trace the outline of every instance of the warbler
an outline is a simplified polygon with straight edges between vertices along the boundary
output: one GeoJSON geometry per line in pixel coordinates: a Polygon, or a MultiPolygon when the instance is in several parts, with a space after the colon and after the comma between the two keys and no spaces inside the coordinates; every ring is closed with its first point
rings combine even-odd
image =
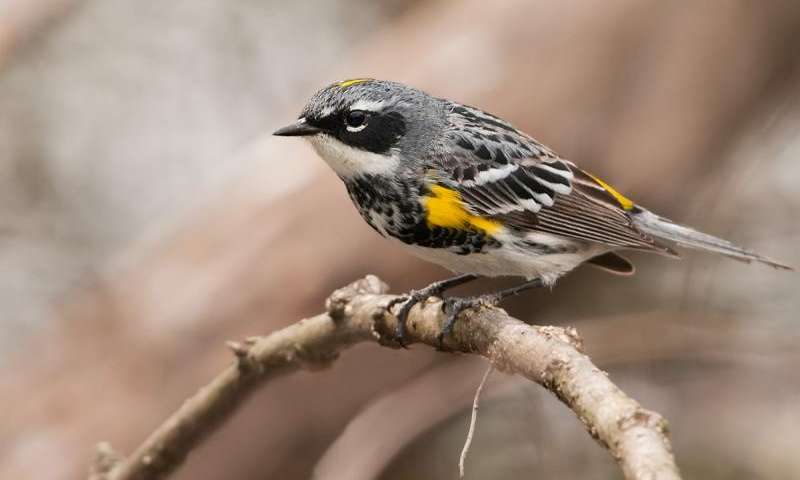
{"type": "Polygon", "coordinates": [[[382,236],[397,241],[415,255],[460,274],[406,295],[398,315],[398,339],[402,341],[405,322],[412,305],[479,277],[516,276],[527,280],[516,287],[482,297],[446,299],[443,305],[448,314],[443,334],[450,330],[460,311],[476,305],[495,302],[533,286],[552,286],[557,279],[585,262],[617,274],[632,275],[634,266],[617,252],[621,250],[641,250],[677,258],[673,245],[712,252],[746,262],[757,261],[783,270],[792,268],[723,240],[674,222],[645,209],[596,176],[585,171],[499,117],[470,106],[435,97],[397,82],[360,78],[333,83],[314,94],[295,123],[274,132],[278,136],[304,136],[340,178],[363,219],[382,236]]]}

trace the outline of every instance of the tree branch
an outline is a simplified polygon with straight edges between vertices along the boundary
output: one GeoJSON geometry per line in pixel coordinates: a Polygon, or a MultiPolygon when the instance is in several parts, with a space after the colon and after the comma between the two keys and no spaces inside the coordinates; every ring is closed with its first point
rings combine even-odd
{"type": "MultiPolygon", "coordinates": [[[[302,368],[318,369],[329,365],[342,350],[356,343],[370,340],[397,347],[390,339],[396,325],[396,318],[386,310],[386,305],[395,296],[385,295],[388,287],[376,277],[368,276],[333,293],[326,302],[328,312],[299,322],[267,336],[251,338],[242,343],[229,343],[237,358],[236,363],[225,370],[186,402],[145,440],[129,458],[123,459],[115,455],[108,444],[102,444],[90,474],[90,480],[148,480],[165,478],[181,464],[189,452],[228,418],[256,388],[270,380],[302,368]]],[[[551,391],[576,414],[592,437],[610,451],[627,479],[679,480],[680,476],[672,454],[665,421],[658,413],[646,410],[616,387],[582,352],[582,342],[573,328],[530,326],[495,308],[484,308],[477,312],[467,312],[444,342],[449,350],[478,354],[490,359],[498,369],[519,374],[538,383],[551,391]]],[[[409,318],[407,334],[409,341],[436,346],[443,319],[440,301],[432,301],[413,309],[409,318]]]]}

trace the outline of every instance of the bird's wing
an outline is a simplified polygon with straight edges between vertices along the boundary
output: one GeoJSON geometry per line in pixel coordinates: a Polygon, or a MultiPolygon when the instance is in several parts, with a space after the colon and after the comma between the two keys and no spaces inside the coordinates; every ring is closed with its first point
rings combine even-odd
{"type": "Polygon", "coordinates": [[[427,176],[442,188],[453,189],[468,212],[478,217],[501,222],[504,226],[523,232],[542,232],[604,244],[614,247],[654,250],[670,253],[668,249],[635,228],[628,213],[637,207],[606,183],[558,156],[547,148],[500,119],[475,109],[458,105],[453,107],[454,127],[446,132],[448,145],[456,145],[455,149],[438,149],[434,170],[427,176]]]}

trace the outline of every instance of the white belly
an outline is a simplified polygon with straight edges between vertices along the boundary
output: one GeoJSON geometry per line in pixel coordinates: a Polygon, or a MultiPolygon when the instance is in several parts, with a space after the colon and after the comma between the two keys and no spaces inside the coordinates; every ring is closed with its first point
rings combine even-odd
{"type": "Polygon", "coordinates": [[[403,244],[411,253],[425,260],[439,265],[457,273],[471,273],[486,277],[507,276],[519,276],[528,279],[540,278],[546,285],[552,285],[561,276],[572,270],[588,259],[608,251],[608,248],[601,246],[587,246],[577,252],[544,254],[518,247],[505,245],[499,248],[488,250],[484,253],[464,255],[459,255],[445,249],[437,249],[403,244]]]}

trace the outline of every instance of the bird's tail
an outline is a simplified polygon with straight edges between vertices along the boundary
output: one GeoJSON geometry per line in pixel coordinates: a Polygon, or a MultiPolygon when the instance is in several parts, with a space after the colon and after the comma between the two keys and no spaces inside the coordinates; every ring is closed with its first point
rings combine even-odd
{"type": "Polygon", "coordinates": [[[673,242],[678,246],[716,253],[747,263],[754,261],[762,263],[778,269],[794,270],[794,268],[735,245],[727,241],[698,231],[686,226],[677,224],[668,219],[664,218],[644,209],[638,208],[637,212],[631,215],[635,226],[643,232],[656,238],[673,242]]]}

